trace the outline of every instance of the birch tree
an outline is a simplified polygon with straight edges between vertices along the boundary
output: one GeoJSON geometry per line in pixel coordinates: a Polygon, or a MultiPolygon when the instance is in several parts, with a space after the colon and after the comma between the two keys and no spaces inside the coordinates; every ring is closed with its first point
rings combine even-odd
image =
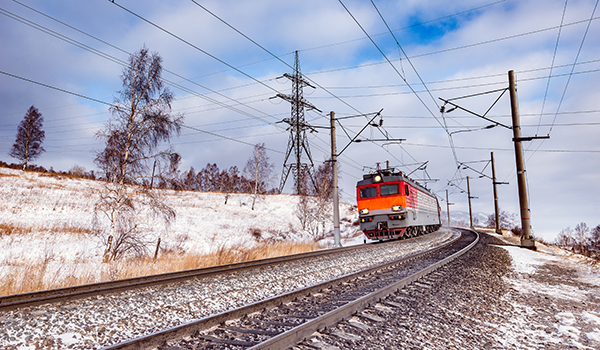
{"type": "Polygon", "coordinates": [[[250,192],[252,193],[252,210],[254,210],[256,200],[258,196],[266,193],[268,185],[269,185],[273,178],[274,165],[270,163],[266,152],[265,143],[257,144],[254,147],[252,156],[248,160],[244,169],[244,177],[248,180],[250,192]]]}
{"type": "Polygon", "coordinates": [[[144,252],[144,241],[139,231],[139,223],[143,221],[138,216],[143,208],[169,222],[175,218],[175,211],[161,200],[156,191],[141,185],[148,179],[149,166],[158,158],[170,159],[173,149],[158,149],[161,143],[169,140],[175,134],[179,134],[184,116],[171,113],[171,106],[174,96],[163,84],[161,79],[162,67],[162,59],[158,53],[151,53],[144,47],[129,58],[129,64],[122,72],[122,88],[110,109],[112,117],[101,131],[96,136],[105,141],[106,147],[97,154],[95,161],[104,174],[106,185],[96,205],[97,212],[104,213],[110,223],[109,235],[106,241],[107,247],[104,261],[118,258],[128,251],[140,254],[144,252]]]}
{"type": "Polygon", "coordinates": [[[45,133],[42,129],[43,123],[43,117],[39,110],[32,105],[28,110],[20,124],[18,125],[16,139],[8,155],[22,161],[22,170],[26,169],[28,161],[35,159],[41,155],[45,150],[41,145],[45,137],[45,133]]]}

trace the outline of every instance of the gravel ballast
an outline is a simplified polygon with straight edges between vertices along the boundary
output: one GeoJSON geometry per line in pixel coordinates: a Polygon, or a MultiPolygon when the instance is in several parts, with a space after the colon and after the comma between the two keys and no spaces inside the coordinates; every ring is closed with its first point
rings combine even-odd
{"type": "Polygon", "coordinates": [[[327,329],[298,345],[299,349],[315,348],[330,349],[588,349],[600,349],[600,287],[581,280],[577,272],[561,266],[560,262],[540,266],[531,274],[516,273],[511,264],[511,256],[504,247],[505,242],[487,234],[482,234],[480,243],[463,257],[436,271],[421,281],[415,283],[348,320],[327,329]],[[561,295],[556,290],[571,291],[561,295]]]}
{"type": "Polygon", "coordinates": [[[6,349],[95,349],[151,333],[287,292],[311,285],[371,266],[394,260],[441,244],[459,234],[446,230],[441,230],[428,235],[397,243],[373,245],[370,249],[346,252],[341,255],[316,258],[301,262],[280,264],[269,267],[166,285],[150,287],[139,290],[88,298],[74,301],[43,305],[4,312],[0,312],[0,346],[6,349]]]}

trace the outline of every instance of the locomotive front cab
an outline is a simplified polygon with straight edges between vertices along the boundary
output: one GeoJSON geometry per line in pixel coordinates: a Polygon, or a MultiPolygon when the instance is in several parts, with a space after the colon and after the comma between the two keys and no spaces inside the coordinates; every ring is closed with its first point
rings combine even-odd
{"type": "Polygon", "coordinates": [[[406,220],[407,213],[406,206],[406,194],[410,192],[408,185],[405,184],[400,174],[395,174],[388,172],[382,172],[374,174],[364,175],[362,181],[358,182],[357,187],[357,204],[359,212],[359,221],[361,229],[369,239],[375,240],[379,239],[397,238],[402,236],[407,227],[406,220]]]}

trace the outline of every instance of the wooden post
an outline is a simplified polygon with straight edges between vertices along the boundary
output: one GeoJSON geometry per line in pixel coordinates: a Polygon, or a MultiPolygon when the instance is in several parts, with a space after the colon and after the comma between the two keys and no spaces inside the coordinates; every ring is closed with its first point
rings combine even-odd
{"type": "Polygon", "coordinates": [[[157,258],[158,253],[159,251],[161,240],[161,239],[159,236],[157,243],[155,252],[154,256],[154,260],[158,259],[157,258]]]}

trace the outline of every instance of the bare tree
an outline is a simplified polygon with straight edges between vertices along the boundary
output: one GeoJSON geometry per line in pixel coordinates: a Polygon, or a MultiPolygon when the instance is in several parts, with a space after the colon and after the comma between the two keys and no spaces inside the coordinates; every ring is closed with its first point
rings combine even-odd
{"type": "Polygon", "coordinates": [[[175,218],[174,210],[162,202],[159,196],[146,186],[127,186],[144,183],[148,176],[149,165],[158,158],[171,158],[172,149],[158,150],[161,142],[170,140],[172,134],[179,133],[184,116],[171,114],[171,106],[174,96],[163,84],[161,79],[162,67],[162,58],[156,53],[152,53],[145,47],[129,58],[129,64],[123,71],[122,77],[123,86],[111,109],[113,117],[97,135],[107,143],[105,149],[97,154],[95,161],[104,174],[106,185],[96,205],[96,210],[105,214],[110,222],[110,232],[106,240],[107,246],[105,261],[119,258],[124,251],[144,252],[144,239],[140,238],[139,217],[145,207],[149,213],[159,215],[168,223],[175,218]]]}
{"type": "Polygon", "coordinates": [[[591,230],[590,237],[590,251],[593,251],[596,256],[600,253],[600,225],[598,225],[593,229],[591,230]]]}
{"type": "Polygon", "coordinates": [[[274,165],[269,163],[269,159],[266,153],[266,149],[264,143],[260,144],[255,144],[252,156],[248,160],[244,170],[244,176],[248,179],[249,185],[253,200],[252,203],[252,210],[254,210],[255,203],[258,195],[266,193],[268,185],[272,181],[274,165]]]}
{"type": "Polygon", "coordinates": [[[567,228],[561,230],[558,235],[555,242],[558,246],[571,248],[574,244],[573,232],[571,228],[567,226],[567,228]]]}
{"type": "MultiPolygon", "coordinates": [[[[500,210],[499,214],[500,228],[503,229],[508,230],[512,229],[515,225],[516,219],[516,214],[507,212],[502,210],[500,210]]],[[[487,227],[495,227],[496,224],[495,215],[496,214],[492,214],[488,216],[487,223],[487,227]]]]}
{"type": "Polygon", "coordinates": [[[582,222],[576,225],[574,230],[575,232],[576,244],[578,247],[579,253],[584,254],[586,254],[586,249],[588,241],[588,235],[590,231],[590,230],[586,223],[582,222]]]}
{"type": "Polygon", "coordinates": [[[41,145],[45,137],[45,133],[42,129],[43,123],[43,117],[39,110],[32,105],[28,110],[20,124],[18,126],[16,139],[8,155],[22,161],[22,169],[25,170],[29,160],[33,160],[40,156],[45,150],[41,145]]]}

